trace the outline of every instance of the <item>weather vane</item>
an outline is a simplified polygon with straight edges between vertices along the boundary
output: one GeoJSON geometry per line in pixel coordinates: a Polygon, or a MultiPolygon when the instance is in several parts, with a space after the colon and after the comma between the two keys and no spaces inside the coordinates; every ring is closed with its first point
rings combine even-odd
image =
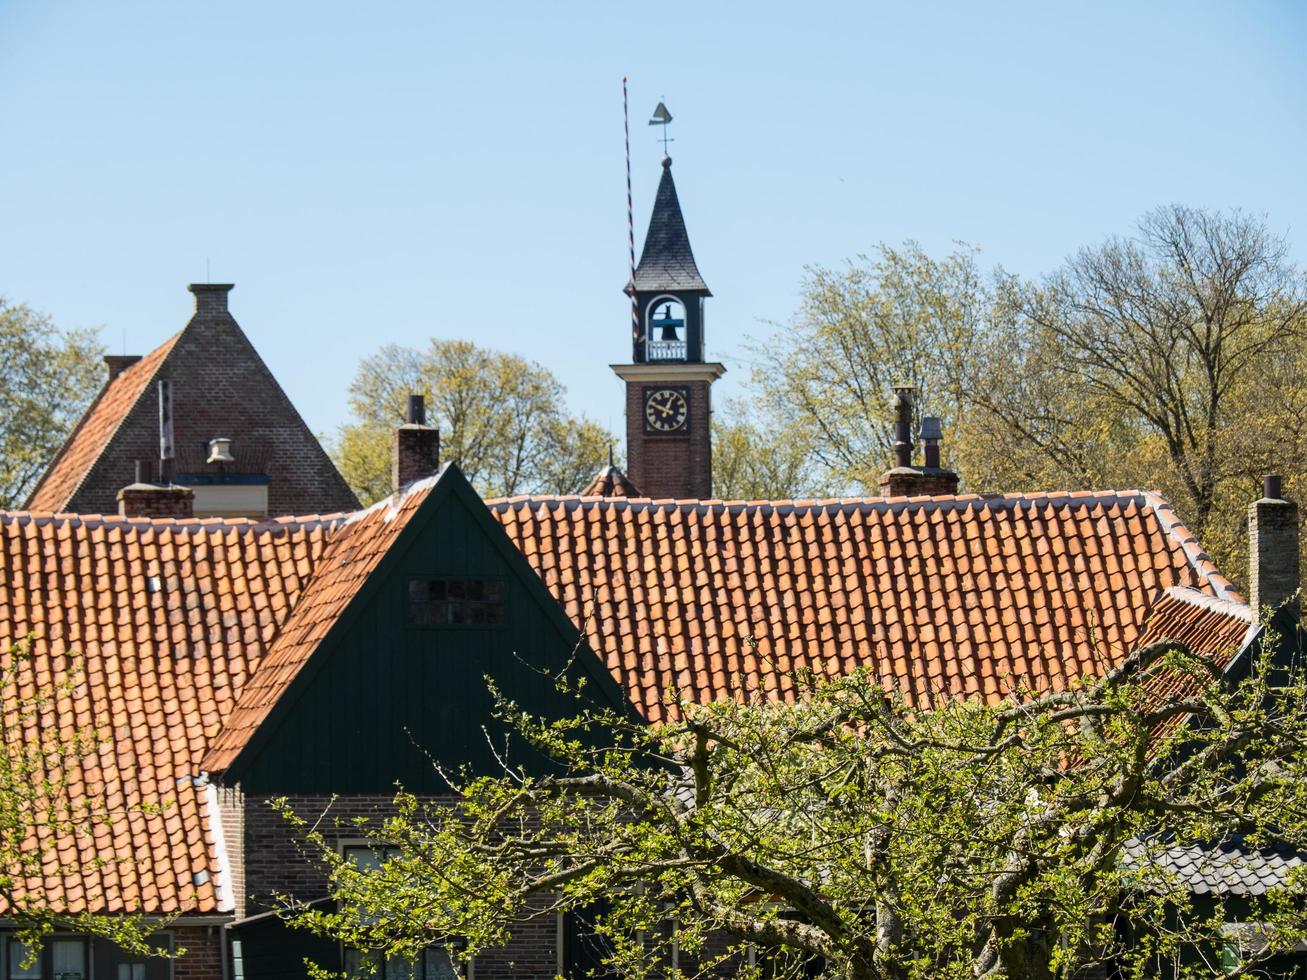
{"type": "Polygon", "coordinates": [[[663,144],[664,156],[668,156],[668,143],[675,140],[667,135],[667,125],[672,121],[673,117],[667,109],[664,102],[660,101],[655,109],[652,117],[649,122],[649,125],[661,125],[663,128],[661,137],[663,144]]]}

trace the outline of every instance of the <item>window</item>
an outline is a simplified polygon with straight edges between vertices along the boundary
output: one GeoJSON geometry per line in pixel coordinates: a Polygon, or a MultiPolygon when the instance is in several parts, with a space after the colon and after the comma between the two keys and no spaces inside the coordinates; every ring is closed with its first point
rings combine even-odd
{"type": "Polygon", "coordinates": [[[400,850],[396,847],[360,843],[358,844],[347,844],[342,847],[342,855],[344,859],[362,870],[377,870],[387,860],[398,855],[400,850]]]}
{"type": "Polygon", "coordinates": [[[428,626],[496,626],[504,624],[504,589],[502,581],[478,579],[414,579],[409,582],[408,605],[408,622],[413,625],[428,626]]]}
{"type": "Polygon", "coordinates": [[[42,976],[42,968],[41,957],[39,953],[28,963],[32,951],[29,946],[12,939],[8,944],[8,974],[9,980],[39,980],[42,976]]]}
{"type": "Polygon", "coordinates": [[[389,958],[377,953],[365,953],[355,950],[347,950],[345,954],[345,971],[348,977],[366,980],[457,980],[461,975],[443,946],[435,946],[425,949],[419,960],[410,962],[395,958],[389,958]]]}
{"type": "Polygon", "coordinates": [[[7,980],[85,980],[88,976],[88,946],[85,938],[57,937],[48,942],[29,963],[30,947],[12,938],[7,942],[7,980]]]}
{"type": "MultiPolygon", "coordinates": [[[[443,946],[432,946],[423,951],[420,961],[410,962],[396,958],[390,958],[377,953],[367,953],[350,949],[345,950],[345,970],[349,977],[373,980],[457,980],[461,975],[443,946]]],[[[362,870],[377,870],[387,860],[399,854],[399,848],[360,843],[342,845],[342,857],[362,870]]]]}
{"type": "MultiPolygon", "coordinates": [[[[87,977],[86,960],[86,945],[84,941],[75,939],[69,940],[55,939],[51,945],[53,976],[54,980],[83,980],[87,977]]],[[[143,965],[141,977],[133,977],[129,980],[144,980],[143,965]]]]}

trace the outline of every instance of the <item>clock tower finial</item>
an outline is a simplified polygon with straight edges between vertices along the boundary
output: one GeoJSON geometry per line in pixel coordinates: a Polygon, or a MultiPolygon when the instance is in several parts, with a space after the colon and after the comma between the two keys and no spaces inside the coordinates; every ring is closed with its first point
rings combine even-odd
{"type": "MultiPolygon", "coordinates": [[[[722,364],[705,362],[704,327],[704,301],[712,295],[696,265],[672,174],[670,157],[664,155],[660,180],[640,260],[625,290],[632,300],[636,320],[633,338],[632,363],[612,367],[626,383],[627,451],[630,477],[650,498],[706,499],[712,497],[710,386],[726,370],[722,364]]],[[[650,122],[665,126],[672,118],[661,101],[650,122]]]]}

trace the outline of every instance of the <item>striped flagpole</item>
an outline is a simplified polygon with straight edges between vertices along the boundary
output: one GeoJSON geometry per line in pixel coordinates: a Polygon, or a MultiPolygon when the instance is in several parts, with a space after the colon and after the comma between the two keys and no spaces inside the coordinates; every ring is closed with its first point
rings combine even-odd
{"type": "Polygon", "coordinates": [[[635,289],[635,273],[636,267],[634,238],[633,207],[629,127],[629,113],[627,89],[627,76],[622,76],[624,122],[626,174],[629,261],[630,273],[629,286],[631,297],[633,360],[640,360],[641,335],[639,310],[635,289]]]}

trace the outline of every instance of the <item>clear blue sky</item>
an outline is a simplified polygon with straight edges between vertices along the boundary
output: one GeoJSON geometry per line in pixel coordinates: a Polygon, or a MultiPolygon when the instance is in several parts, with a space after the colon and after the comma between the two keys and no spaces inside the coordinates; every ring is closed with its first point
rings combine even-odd
{"type": "Polygon", "coordinates": [[[463,337],[539,360],[566,383],[572,408],[621,431],[621,387],[605,366],[629,356],[620,75],[631,76],[637,222],[642,232],[657,180],[660,150],[646,119],[661,95],[673,113],[675,173],[698,263],[715,295],[708,308],[708,353],[728,363],[725,395],[742,392],[744,339],[794,311],[804,264],[834,264],[883,242],[914,238],[938,253],[960,239],[982,246],[984,259],[1030,275],[1048,271],[1077,246],[1126,230],[1144,210],[1165,202],[1259,211],[1289,236],[1300,264],[1307,252],[1307,3],[1233,3],[616,3],[52,2],[0,0],[0,294],[51,313],[62,326],[101,326],[112,349],[143,354],[186,322],[193,280],[234,281],[233,311],[316,432],[331,434],[346,416],[346,387],[359,358],[385,342],[420,344],[429,336],[463,337]]]}

